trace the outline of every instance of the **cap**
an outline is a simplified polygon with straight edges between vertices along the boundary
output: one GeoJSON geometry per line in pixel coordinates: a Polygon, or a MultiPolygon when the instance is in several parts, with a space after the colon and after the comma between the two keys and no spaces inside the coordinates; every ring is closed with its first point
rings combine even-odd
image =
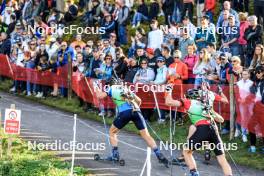
{"type": "Polygon", "coordinates": [[[258,72],[264,72],[264,67],[263,66],[259,66],[257,67],[256,67],[255,71],[258,72]]]}
{"type": "Polygon", "coordinates": [[[156,59],[158,61],[163,61],[164,63],[165,59],[165,58],[161,56],[156,59]]]}
{"type": "Polygon", "coordinates": [[[202,18],[209,20],[211,18],[207,15],[204,15],[202,18]]]}
{"type": "Polygon", "coordinates": [[[148,54],[154,55],[154,49],[150,48],[147,48],[146,51],[148,54]]]}
{"type": "Polygon", "coordinates": [[[228,56],[226,52],[220,54],[220,58],[224,58],[227,59],[228,57],[228,56]]]}

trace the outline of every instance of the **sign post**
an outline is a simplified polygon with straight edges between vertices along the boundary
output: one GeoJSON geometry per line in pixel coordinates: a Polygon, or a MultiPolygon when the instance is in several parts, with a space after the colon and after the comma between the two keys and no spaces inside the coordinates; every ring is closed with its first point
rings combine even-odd
{"type": "MultiPolygon", "coordinates": [[[[10,135],[16,134],[20,134],[21,118],[21,110],[16,110],[15,108],[15,104],[11,104],[10,109],[6,109],[5,112],[4,130],[4,133],[7,134],[12,134],[10,135]]],[[[8,143],[7,156],[10,157],[11,157],[12,149],[12,144],[13,138],[11,137],[8,138],[8,143]]]]}

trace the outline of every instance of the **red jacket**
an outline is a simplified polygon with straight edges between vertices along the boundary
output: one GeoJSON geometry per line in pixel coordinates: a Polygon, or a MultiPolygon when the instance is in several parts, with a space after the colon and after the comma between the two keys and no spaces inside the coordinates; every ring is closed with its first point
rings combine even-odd
{"type": "Polygon", "coordinates": [[[204,7],[205,11],[211,11],[213,14],[216,6],[216,0],[205,0],[205,6],[204,7]]]}
{"type": "Polygon", "coordinates": [[[181,60],[177,59],[176,61],[169,66],[169,69],[175,69],[176,73],[180,75],[180,78],[176,78],[176,76],[170,75],[167,76],[168,82],[169,83],[176,84],[174,85],[178,84],[182,84],[183,82],[183,80],[187,80],[188,78],[188,69],[187,65],[183,62],[181,60]]]}

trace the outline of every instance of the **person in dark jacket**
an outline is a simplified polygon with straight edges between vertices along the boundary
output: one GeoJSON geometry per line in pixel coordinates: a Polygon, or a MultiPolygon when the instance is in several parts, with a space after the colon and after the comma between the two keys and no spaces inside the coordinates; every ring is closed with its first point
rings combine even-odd
{"type": "Polygon", "coordinates": [[[163,1],[163,3],[162,8],[165,15],[165,21],[166,25],[169,25],[171,21],[171,18],[173,14],[174,8],[174,0],[167,0],[163,1]]]}
{"type": "Polygon", "coordinates": [[[101,62],[98,48],[94,48],[93,51],[93,56],[90,61],[90,64],[88,66],[86,73],[85,72],[86,77],[95,78],[97,78],[95,70],[96,71],[100,66],[101,62]]]}
{"type": "Polygon", "coordinates": [[[127,63],[128,59],[124,54],[122,48],[118,47],[116,49],[116,58],[113,62],[113,66],[115,74],[119,77],[118,78],[124,79],[125,76],[128,69],[127,67],[127,63]]]}
{"type": "MultiPolygon", "coordinates": [[[[249,0],[233,0],[232,6],[236,11],[241,12],[249,12],[249,0]]],[[[261,2],[264,3],[264,1],[261,2]]]]}
{"type": "Polygon", "coordinates": [[[110,34],[115,31],[115,22],[112,18],[111,14],[107,13],[105,13],[104,18],[102,21],[101,26],[101,28],[104,28],[105,32],[106,33],[102,34],[102,39],[106,39],[110,38],[110,34]]]}
{"type": "MultiPolygon", "coordinates": [[[[36,67],[37,70],[41,72],[45,71],[49,69],[48,59],[48,55],[41,55],[39,61],[38,65],[36,67]]],[[[37,95],[34,97],[39,98],[46,97],[47,95],[48,90],[48,86],[39,84],[36,85],[37,95]]]]}
{"type": "Polygon", "coordinates": [[[193,14],[194,0],[183,0],[183,5],[182,18],[182,20],[188,11],[188,16],[191,22],[193,22],[193,14]]]}
{"type": "Polygon", "coordinates": [[[137,72],[139,68],[137,64],[137,61],[134,59],[131,59],[127,60],[128,71],[127,72],[124,79],[125,82],[133,83],[133,81],[134,77],[137,72]]]}
{"type": "Polygon", "coordinates": [[[157,72],[157,69],[158,67],[156,63],[156,59],[158,58],[155,57],[154,50],[150,48],[147,48],[146,51],[146,53],[148,61],[148,67],[153,69],[156,75],[157,72]]]}
{"type": "Polygon", "coordinates": [[[144,1],[145,0],[139,0],[139,5],[136,12],[135,13],[133,17],[132,24],[132,28],[139,27],[141,22],[143,21],[147,21],[148,19],[148,8],[144,1]]]}
{"type": "Polygon", "coordinates": [[[169,47],[165,45],[165,46],[162,47],[162,52],[161,50],[162,55],[165,59],[165,63],[168,68],[170,64],[171,65],[174,61],[174,59],[171,55],[170,52],[170,48],[169,47]]]}
{"type": "MultiPolygon", "coordinates": [[[[249,119],[248,126],[250,143],[250,147],[248,151],[255,154],[256,150],[257,139],[256,134],[258,133],[262,133],[263,136],[264,132],[264,120],[263,116],[264,98],[264,67],[262,66],[258,66],[255,71],[256,80],[255,80],[253,85],[250,89],[250,90],[253,95],[255,103],[253,111],[253,116],[249,119]],[[258,131],[257,132],[256,126],[260,127],[258,131]]],[[[261,152],[264,153],[264,147],[262,147],[261,152]]],[[[263,142],[264,142],[264,138],[262,137],[263,142]]]]}
{"type": "Polygon", "coordinates": [[[154,19],[157,20],[157,16],[160,10],[160,7],[158,3],[157,4],[157,0],[153,0],[153,2],[152,0],[149,8],[149,19],[150,21],[154,19]]]}
{"type": "Polygon", "coordinates": [[[92,26],[97,22],[99,22],[101,13],[101,9],[100,5],[99,0],[93,0],[92,3],[93,7],[92,5],[92,10],[87,12],[86,13],[84,19],[86,22],[87,26],[92,26]]]}
{"type": "Polygon", "coordinates": [[[7,34],[4,32],[2,32],[1,35],[0,42],[1,40],[0,49],[0,53],[2,54],[9,55],[11,51],[11,43],[10,39],[7,38],[7,34]]]}
{"type": "Polygon", "coordinates": [[[257,23],[257,17],[255,16],[250,16],[248,19],[250,23],[250,25],[245,31],[244,38],[247,42],[247,49],[246,53],[247,57],[245,61],[245,67],[249,67],[252,59],[253,57],[254,51],[257,44],[260,44],[264,43],[262,41],[263,27],[257,23]]]}
{"type": "Polygon", "coordinates": [[[128,43],[127,34],[127,26],[129,22],[129,15],[130,11],[128,7],[125,4],[125,0],[117,0],[117,3],[119,11],[117,18],[117,25],[118,33],[117,31],[118,36],[118,40],[122,46],[128,43]]]}
{"type": "Polygon", "coordinates": [[[146,35],[144,29],[142,28],[138,28],[136,31],[135,36],[131,36],[131,47],[129,48],[128,55],[129,58],[134,56],[135,54],[135,52],[137,48],[141,48],[144,49],[146,47],[147,41],[146,35]]]}
{"type": "Polygon", "coordinates": [[[71,0],[68,0],[68,9],[66,13],[65,14],[64,18],[66,22],[70,22],[70,21],[74,20],[75,17],[77,17],[78,11],[78,6],[74,4],[75,3],[71,0]]]}
{"type": "MultiPolygon", "coordinates": [[[[264,27],[264,9],[263,11],[264,5],[264,0],[254,0],[254,13],[257,17],[258,19],[258,23],[263,25],[264,27]]],[[[247,3],[247,7],[248,5],[250,3],[247,3]]],[[[246,3],[245,4],[246,6],[246,3]]]]}

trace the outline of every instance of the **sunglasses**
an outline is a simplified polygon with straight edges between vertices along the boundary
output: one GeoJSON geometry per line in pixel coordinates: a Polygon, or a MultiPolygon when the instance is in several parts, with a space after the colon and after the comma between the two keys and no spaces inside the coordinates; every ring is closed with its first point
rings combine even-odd
{"type": "Polygon", "coordinates": [[[108,57],[104,58],[107,60],[111,60],[113,58],[108,57]]]}
{"type": "Polygon", "coordinates": [[[37,45],[34,43],[30,43],[30,45],[37,45]]]}
{"type": "Polygon", "coordinates": [[[157,62],[159,63],[163,63],[165,61],[158,60],[157,62]]]}
{"type": "Polygon", "coordinates": [[[256,74],[261,74],[263,72],[261,71],[257,71],[256,74]]]}
{"type": "Polygon", "coordinates": [[[144,65],[148,63],[146,63],[141,63],[141,65],[144,65]]]}

